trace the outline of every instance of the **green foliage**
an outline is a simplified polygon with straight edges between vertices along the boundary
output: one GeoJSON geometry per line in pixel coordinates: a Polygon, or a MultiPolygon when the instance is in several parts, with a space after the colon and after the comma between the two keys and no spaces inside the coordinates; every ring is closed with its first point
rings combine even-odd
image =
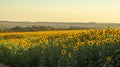
{"type": "MultiPolygon", "coordinates": [[[[110,31],[105,31],[105,32],[101,34],[101,30],[95,31],[90,30],[90,32],[84,33],[85,32],[80,33],[76,32],[73,33],[69,32],[71,33],[57,34],[60,33],[54,34],[52,32],[52,36],[50,33],[48,36],[45,36],[46,32],[40,36],[32,34],[31,36],[30,33],[27,37],[27,35],[22,36],[24,37],[18,35],[12,35],[13,38],[15,37],[18,40],[13,39],[9,38],[6,34],[4,38],[4,36],[2,36],[3,42],[1,39],[0,46],[0,62],[10,66],[13,67],[119,67],[120,65],[120,33],[118,32],[112,32],[115,34],[111,35],[110,31]],[[5,39],[9,39],[10,41],[9,41],[5,39]],[[98,45],[97,42],[100,42],[98,45]],[[12,40],[13,40],[15,41],[12,42],[12,40]],[[23,36],[26,36],[26,39],[25,37],[23,36]],[[64,52],[62,51],[63,49],[64,51],[64,52]],[[76,50],[75,48],[76,46],[76,50]],[[7,41],[4,41],[5,40],[7,41]],[[85,44],[82,44],[83,43],[85,44]]],[[[103,29],[102,32],[104,31],[103,29]]],[[[117,30],[112,30],[115,31],[117,30]]]]}
{"type": "Polygon", "coordinates": [[[4,63],[5,64],[10,65],[12,67],[75,67],[73,66],[78,67],[97,67],[95,66],[100,67],[115,67],[115,66],[120,64],[119,61],[120,63],[120,45],[119,45],[120,43],[115,44],[117,45],[111,44],[101,45],[100,47],[94,46],[90,47],[92,46],[85,45],[84,47],[79,47],[79,50],[75,53],[73,50],[73,54],[74,54],[72,58],[70,58],[66,55],[62,55],[60,52],[61,49],[53,46],[50,46],[44,50],[39,46],[32,47],[26,50],[21,47],[22,46],[18,46],[16,47],[12,46],[13,44],[10,45],[13,47],[10,49],[8,49],[4,46],[7,46],[7,44],[5,45],[0,45],[0,62],[4,63]],[[110,61],[110,62],[106,60],[107,55],[112,57],[112,61],[110,61]],[[41,52],[42,51],[44,52],[41,52]]]}

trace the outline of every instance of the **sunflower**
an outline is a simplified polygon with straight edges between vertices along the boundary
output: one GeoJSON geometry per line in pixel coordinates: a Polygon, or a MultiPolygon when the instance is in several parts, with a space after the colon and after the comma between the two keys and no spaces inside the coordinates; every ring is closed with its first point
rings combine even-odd
{"type": "Polygon", "coordinates": [[[109,55],[106,59],[108,60],[106,61],[111,61],[112,59],[111,55],[110,57],[109,55]]]}
{"type": "Polygon", "coordinates": [[[72,50],[77,51],[78,50],[78,46],[74,46],[74,49],[72,50]]]}
{"type": "Polygon", "coordinates": [[[86,44],[83,42],[81,42],[80,46],[84,46],[86,44]]]}
{"type": "Polygon", "coordinates": [[[7,45],[9,46],[6,46],[7,49],[11,49],[11,46],[7,45]]]}
{"type": "Polygon", "coordinates": [[[77,42],[75,46],[80,46],[81,42],[77,42]]]}
{"type": "Polygon", "coordinates": [[[119,41],[116,39],[113,40],[115,44],[116,43],[119,41]]]}
{"type": "Polygon", "coordinates": [[[40,47],[43,43],[41,40],[39,44],[40,44],[40,47]]]}
{"type": "Polygon", "coordinates": [[[110,43],[112,43],[112,38],[109,38],[108,41],[110,43]]]}
{"type": "Polygon", "coordinates": [[[94,42],[93,44],[93,41],[88,41],[88,45],[93,46],[94,42]]]}
{"type": "Polygon", "coordinates": [[[61,49],[61,54],[65,55],[66,54],[66,50],[64,48],[62,51],[61,49]]]}
{"type": "Polygon", "coordinates": [[[71,47],[71,44],[70,44],[66,47],[69,48],[71,47]]]}
{"type": "Polygon", "coordinates": [[[68,56],[70,59],[72,57],[72,53],[69,53],[68,56]]]}
{"type": "Polygon", "coordinates": [[[68,47],[64,44],[61,46],[64,48],[68,47]]]}
{"type": "Polygon", "coordinates": [[[62,43],[66,43],[67,41],[68,40],[62,39],[62,43]]]}
{"type": "Polygon", "coordinates": [[[59,45],[59,43],[55,43],[54,46],[58,47],[59,45]]]}
{"type": "Polygon", "coordinates": [[[98,35],[97,38],[99,40],[102,38],[98,35]]]}
{"type": "Polygon", "coordinates": [[[96,46],[100,47],[98,46],[100,46],[100,42],[96,42],[96,46]]]}
{"type": "Polygon", "coordinates": [[[25,48],[28,48],[30,46],[26,44],[21,45],[25,48]]]}
{"type": "Polygon", "coordinates": [[[48,44],[50,42],[47,40],[45,40],[45,43],[48,44]]]}
{"type": "Polygon", "coordinates": [[[106,42],[106,40],[102,40],[102,44],[105,44],[106,42]]]}
{"type": "Polygon", "coordinates": [[[44,49],[46,49],[46,46],[44,45],[41,47],[44,49]]]}

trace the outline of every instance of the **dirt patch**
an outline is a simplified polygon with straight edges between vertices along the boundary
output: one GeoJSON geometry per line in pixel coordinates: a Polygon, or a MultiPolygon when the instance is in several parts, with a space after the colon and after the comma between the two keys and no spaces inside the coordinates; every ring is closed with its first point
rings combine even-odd
{"type": "Polygon", "coordinates": [[[10,67],[6,65],[5,65],[1,63],[0,62],[0,67],[10,67]]]}

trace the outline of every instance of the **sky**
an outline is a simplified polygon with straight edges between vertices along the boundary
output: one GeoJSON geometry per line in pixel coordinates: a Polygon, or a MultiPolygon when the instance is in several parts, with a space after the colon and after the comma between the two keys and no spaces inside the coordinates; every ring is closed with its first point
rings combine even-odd
{"type": "Polygon", "coordinates": [[[107,22],[120,23],[120,0],[0,0],[0,20],[18,21],[37,21],[54,22],[100,22],[102,23],[107,22]]]}

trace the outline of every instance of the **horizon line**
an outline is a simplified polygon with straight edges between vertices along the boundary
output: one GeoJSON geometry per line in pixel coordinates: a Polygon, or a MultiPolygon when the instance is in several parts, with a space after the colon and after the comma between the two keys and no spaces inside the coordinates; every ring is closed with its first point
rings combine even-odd
{"type": "Polygon", "coordinates": [[[91,21],[93,22],[89,21],[91,22],[86,22],[74,21],[24,21],[20,20],[22,21],[14,20],[0,20],[0,22],[29,22],[33,23],[38,22],[45,22],[46,24],[46,22],[59,23],[109,23],[120,24],[120,22],[99,22],[91,21]]]}

